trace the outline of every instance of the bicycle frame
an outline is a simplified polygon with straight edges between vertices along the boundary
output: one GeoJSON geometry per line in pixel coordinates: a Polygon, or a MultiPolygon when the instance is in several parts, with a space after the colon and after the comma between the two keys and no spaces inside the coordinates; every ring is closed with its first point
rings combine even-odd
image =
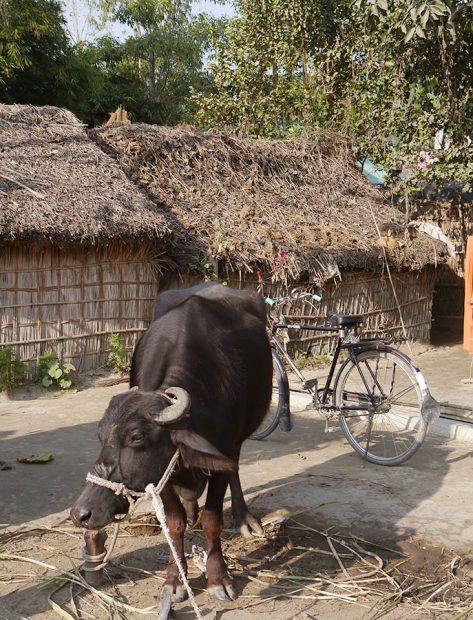
{"type": "MultiPolygon", "coordinates": [[[[355,352],[365,349],[375,349],[387,345],[384,341],[377,339],[365,339],[354,342],[344,342],[346,335],[346,329],[327,325],[319,326],[315,326],[296,324],[278,323],[274,322],[271,328],[271,342],[284,358],[301,381],[305,390],[313,397],[314,401],[321,405],[329,406],[328,398],[330,393],[330,389],[341,350],[344,349],[348,351],[349,358],[356,366],[368,394],[372,392],[369,387],[364,374],[362,371],[356,358],[355,352]],[[314,331],[338,333],[338,341],[334,352],[333,357],[320,400],[318,398],[318,390],[313,389],[316,383],[306,379],[295,365],[293,361],[283,345],[277,337],[276,332],[280,329],[294,329],[302,331],[314,331]]],[[[369,403],[356,405],[352,404],[346,407],[342,406],[338,408],[340,412],[347,411],[362,411],[368,413],[373,410],[373,405],[369,403]]],[[[378,381],[368,367],[372,379],[382,395],[383,393],[378,381]]]]}

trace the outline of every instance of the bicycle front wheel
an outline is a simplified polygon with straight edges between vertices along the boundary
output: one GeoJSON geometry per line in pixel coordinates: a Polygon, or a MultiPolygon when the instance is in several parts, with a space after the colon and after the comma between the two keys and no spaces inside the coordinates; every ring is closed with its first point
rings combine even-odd
{"type": "Polygon", "coordinates": [[[401,464],[416,452],[424,440],[427,429],[427,424],[422,415],[422,392],[416,376],[417,371],[409,359],[390,347],[385,347],[378,350],[367,350],[356,354],[356,363],[349,359],[344,364],[338,374],[334,389],[334,403],[337,408],[343,407],[339,420],[342,429],[349,443],[360,456],[375,464],[392,466],[401,464]]]}
{"type": "Polygon", "coordinates": [[[286,372],[283,363],[274,350],[272,354],[273,366],[273,379],[272,396],[270,404],[266,414],[256,431],[250,435],[250,439],[261,440],[268,436],[277,428],[284,401],[285,385],[284,377],[286,377],[286,372]]]}

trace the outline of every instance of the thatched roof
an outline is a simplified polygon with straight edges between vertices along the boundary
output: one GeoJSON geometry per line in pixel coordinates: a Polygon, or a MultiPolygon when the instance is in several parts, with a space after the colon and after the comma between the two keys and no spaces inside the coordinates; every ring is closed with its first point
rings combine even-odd
{"type": "Polygon", "coordinates": [[[160,208],[147,198],[128,178],[119,165],[99,148],[89,137],[85,128],[72,113],[53,107],[40,107],[0,104],[0,241],[27,241],[63,243],[107,243],[118,240],[146,240],[162,242],[169,237],[170,231],[160,208]]]}
{"type": "Polygon", "coordinates": [[[94,132],[99,144],[115,154],[133,179],[146,188],[150,197],[167,209],[172,218],[181,264],[199,252],[212,258],[223,260],[233,270],[253,271],[257,268],[277,271],[283,262],[283,271],[295,278],[305,271],[321,280],[327,279],[335,266],[347,269],[378,269],[384,260],[383,244],[392,266],[418,269],[439,259],[444,251],[443,244],[405,229],[402,213],[387,203],[352,164],[352,156],[345,144],[332,138],[320,136],[310,140],[262,141],[238,138],[183,128],[169,128],[136,124],[105,127],[94,132]]]}

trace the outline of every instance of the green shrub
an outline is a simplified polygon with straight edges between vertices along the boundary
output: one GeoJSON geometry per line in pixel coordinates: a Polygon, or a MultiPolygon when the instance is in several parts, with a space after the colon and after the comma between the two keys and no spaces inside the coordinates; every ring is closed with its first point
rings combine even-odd
{"type": "Polygon", "coordinates": [[[295,364],[299,371],[308,368],[314,368],[320,366],[328,365],[331,361],[330,356],[326,355],[321,355],[309,356],[301,355],[295,359],[295,364]]]}
{"type": "Polygon", "coordinates": [[[14,351],[11,346],[2,346],[0,349],[0,392],[8,390],[20,383],[24,380],[26,373],[26,365],[22,362],[16,359],[14,351]]]}
{"type": "Polygon", "coordinates": [[[122,341],[121,335],[118,333],[112,333],[109,344],[110,348],[109,354],[107,360],[107,365],[112,368],[114,372],[123,372],[128,370],[128,366],[125,359],[125,348],[122,341]]]}
{"type": "Polygon", "coordinates": [[[192,256],[190,260],[190,267],[192,272],[197,274],[201,276],[204,283],[205,282],[214,281],[218,279],[218,275],[214,272],[214,266],[211,260],[206,258],[200,258],[196,256],[192,256]]]}
{"type": "Polygon", "coordinates": [[[54,384],[61,389],[69,389],[73,383],[72,377],[69,375],[76,370],[73,364],[67,363],[61,365],[56,355],[53,353],[47,351],[39,357],[37,371],[38,379],[43,387],[49,387],[54,384]]]}

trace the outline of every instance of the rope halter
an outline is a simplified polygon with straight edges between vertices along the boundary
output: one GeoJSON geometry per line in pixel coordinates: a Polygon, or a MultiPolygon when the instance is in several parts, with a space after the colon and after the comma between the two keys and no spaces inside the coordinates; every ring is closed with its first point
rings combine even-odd
{"type": "MultiPolygon", "coordinates": [[[[130,504],[130,509],[126,518],[130,518],[140,500],[147,496],[151,499],[156,516],[161,525],[162,529],[172,553],[179,572],[181,581],[186,589],[192,606],[197,619],[202,620],[202,616],[186,577],[185,571],[183,567],[172,539],[166,520],[163,504],[160,495],[162,491],[172,474],[180,455],[179,451],[177,448],[161,479],[156,486],[152,484],[147,485],[145,492],[140,492],[129,489],[124,483],[118,483],[107,480],[89,472],[86,477],[87,481],[111,490],[117,495],[121,495],[127,498],[130,504]],[[138,497],[137,501],[133,497],[138,497]]],[[[106,553],[99,556],[89,556],[85,549],[83,555],[85,561],[101,561],[104,554],[103,561],[97,567],[87,569],[90,571],[98,571],[106,565],[118,537],[119,524],[123,519],[116,522],[116,526],[111,545],[109,549],[106,553]]]]}
{"type": "MultiPolygon", "coordinates": [[[[142,498],[150,494],[146,491],[142,492],[129,489],[124,483],[113,482],[96,475],[89,472],[86,476],[86,481],[108,489],[112,491],[119,496],[123,496],[128,500],[130,507],[128,513],[128,518],[132,515],[136,508],[136,506],[142,498]]],[[[161,479],[156,486],[152,485],[156,494],[160,494],[173,472],[176,464],[179,458],[179,450],[177,449],[170,461],[161,479]]]]}

